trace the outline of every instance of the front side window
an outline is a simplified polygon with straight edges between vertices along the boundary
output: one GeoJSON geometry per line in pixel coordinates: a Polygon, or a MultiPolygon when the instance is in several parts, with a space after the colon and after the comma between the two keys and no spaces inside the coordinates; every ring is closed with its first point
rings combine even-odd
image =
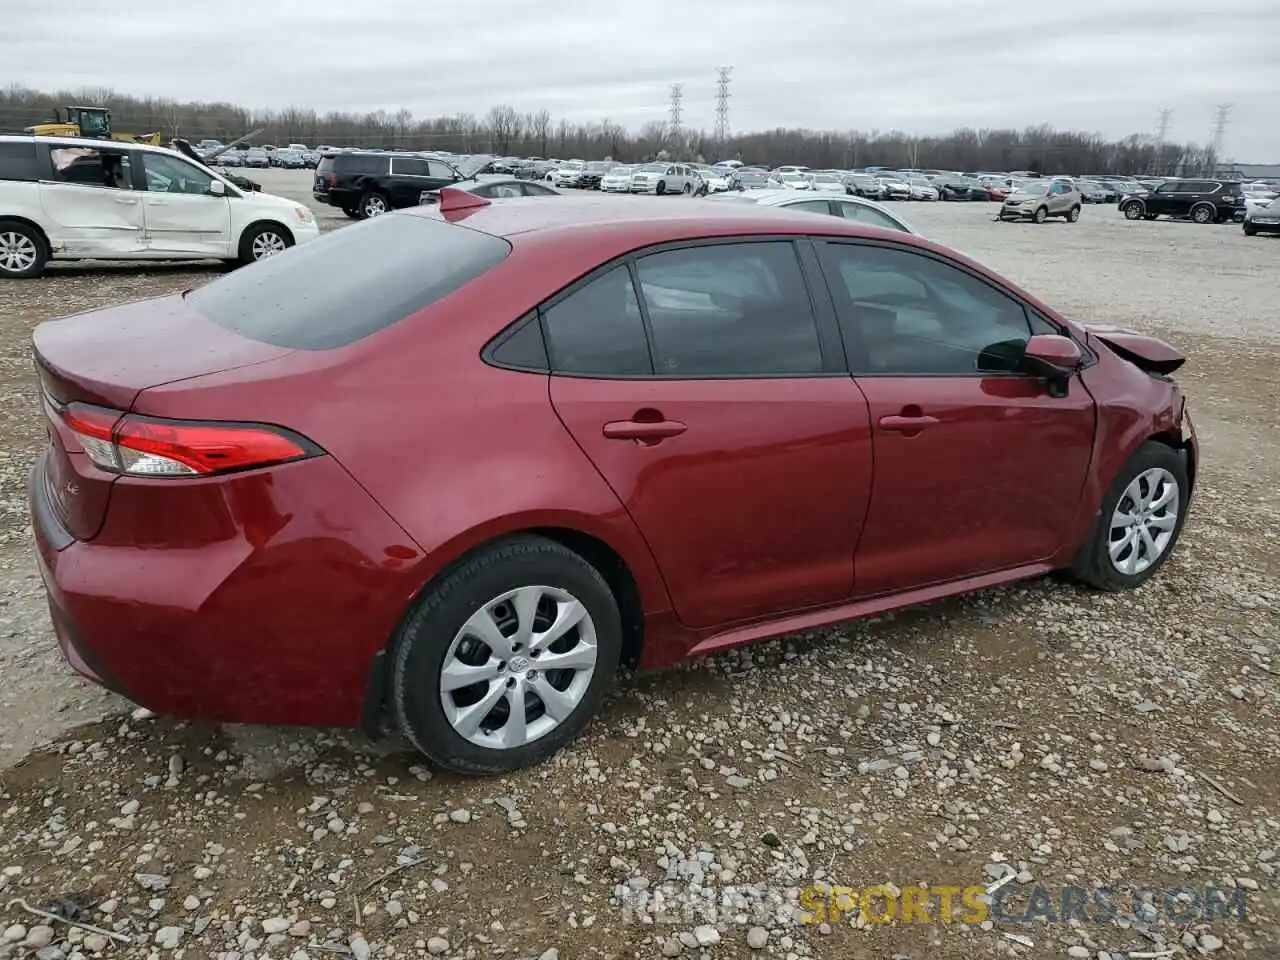
{"type": "Polygon", "coordinates": [[[823,369],[820,341],[805,282],[792,244],[784,241],[708,245],[659,252],[640,257],[635,264],[650,324],[655,373],[660,376],[681,377],[734,376],[743,377],[819,374],[823,369]]]}
{"type": "Polygon", "coordinates": [[[132,176],[128,153],[92,148],[74,147],[62,148],[50,148],[54,180],[70,184],[116,189],[132,189],[132,176]]]}
{"type": "Polygon", "coordinates": [[[164,154],[143,154],[143,164],[146,181],[146,189],[151,192],[162,192],[201,195],[210,195],[213,177],[192,165],[176,158],[164,154]]]}
{"type": "Polygon", "coordinates": [[[1018,301],[970,274],[932,257],[900,249],[850,244],[827,243],[823,254],[832,268],[828,275],[840,278],[836,290],[841,324],[857,374],[936,375],[975,375],[1019,372],[1026,343],[1032,332],[1025,310],[1018,301]]]}

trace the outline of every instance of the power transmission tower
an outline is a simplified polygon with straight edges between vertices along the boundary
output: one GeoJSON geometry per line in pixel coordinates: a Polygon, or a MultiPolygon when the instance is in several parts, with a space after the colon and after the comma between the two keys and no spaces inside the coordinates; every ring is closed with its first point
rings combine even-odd
{"type": "Polygon", "coordinates": [[[670,88],[670,138],[675,149],[679,151],[682,146],[682,117],[683,83],[673,83],[670,88]]]}
{"type": "Polygon", "coordinates": [[[1168,108],[1164,108],[1159,111],[1159,122],[1157,134],[1157,143],[1163,146],[1166,142],[1171,122],[1172,110],[1168,108]]]}
{"type": "Polygon", "coordinates": [[[733,67],[729,66],[722,66],[717,69],[717,87],[715,113],[715,141],[722,147],[727,143],[730,135],[729,117],[730,83],[730,77],[733,67]]]}
{"type": "MultiPolygon", "coordinates": [[[[1232,105],[1227,102],[1216,106],[1211,149],[1215,166],[1221,162],[1221,157],[1225,131],[1227,126],[1232,105]]],[[[1215,170],[1209,170],[1209,175],[1213,174],[1215,170]]]]}

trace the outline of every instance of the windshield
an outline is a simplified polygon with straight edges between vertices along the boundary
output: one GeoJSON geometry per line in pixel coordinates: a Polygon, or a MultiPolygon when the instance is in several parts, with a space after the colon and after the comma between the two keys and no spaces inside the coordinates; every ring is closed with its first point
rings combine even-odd
{"type": "Polygon", "coordinates": [[[812,179],[816,182],[825,183],[840,183],[841,181],[837,175],[826,173],[812,175],[812,179]]]}
{"type": "Polygon", "coordinates": [[[1048,183],[1043,181],[1029,181],[1018,185],[1017,190],[1018,192],[1034,196],[1042,195],[1048,190],[1048,183]]]}
{"type": "Polygon", "coordinates": [[[632,172],[635,168],[631,165],[622,165],[613,167],[607,172],[612,175],[626,174],[632,172]]]}
{"type": "Polygon", "coordinates": [[[640,169],[645,172],[654,172],[665,173],[668,165],[664,163],[649,163],[643,165],[640,169]]]}
{"type": "Polygon", "coordinates": [[[612,164],[605,162],[593,162],[586,164],[586,170],[593,172],[607,172],[612,168],[612,164]]]}
{"type": "Polygon", "coordinates": [[[781,175],[781,180],[784,182],[802,182],[807,180],[807,178],[801,174],[797,173],[785,173],[781,175]]]}
{"type": "Polygon", "coordinates": [[[737,180],[742,183],[752,184],[767,183],[768,179],[765,175],[754,172],[744,172],[737,174],[737,180]]]}

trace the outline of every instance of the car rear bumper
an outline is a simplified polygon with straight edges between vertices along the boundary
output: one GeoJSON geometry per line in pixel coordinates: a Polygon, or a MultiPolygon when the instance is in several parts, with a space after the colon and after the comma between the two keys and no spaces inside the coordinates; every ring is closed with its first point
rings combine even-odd
{"type": "Polygon", "coordinates": [[[102,532],[91,541],[74,540],[59,524],[49,504],[43,456],[31,473],[29,492],[39,567],[59,648],[70,666],[87,679],[155,711],[195,720],[274,724],[358,726],[364,721],[371,668],[416,590],[411,573],[421,551],[332,458],[323,457],[215,481],[117,480],[102,532]]]}

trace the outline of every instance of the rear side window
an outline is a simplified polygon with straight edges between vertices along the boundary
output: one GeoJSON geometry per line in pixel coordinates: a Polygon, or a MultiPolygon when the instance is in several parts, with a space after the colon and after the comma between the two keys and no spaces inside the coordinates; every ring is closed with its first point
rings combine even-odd
{"type": "Polygon", "coordinates": [[[502,239],[428,217],[393,215],[375,218],[332,232],[280,255],[241,269],[185,295],[190,307],[224,328],[247,338],[291,349],[326,350],[354,343],[441,299],[494,267],[508,256],[511,246],[502,239]]]}
{"type": "Polygon", "coordinates": [[[371,155],[344,155],[336,158],[335,168],[336,172],[344,174],[381,174],[387,171],[389,163],[389,158],[371,155]]]}
{"type": "Polygon", "coordinates": [[[543,316],[553,369],[562,374],[603,377],[651,376],[653,368],[639,304],[627,266],[618,266],[588,283],[544,311],[543,316]]]}
{"type": "Polygon", "coordinates": [[[0,143],[0,181],[35,181],[39,179],[39,169],[35,141],[28,142],[14,142],[0,143]]]}

